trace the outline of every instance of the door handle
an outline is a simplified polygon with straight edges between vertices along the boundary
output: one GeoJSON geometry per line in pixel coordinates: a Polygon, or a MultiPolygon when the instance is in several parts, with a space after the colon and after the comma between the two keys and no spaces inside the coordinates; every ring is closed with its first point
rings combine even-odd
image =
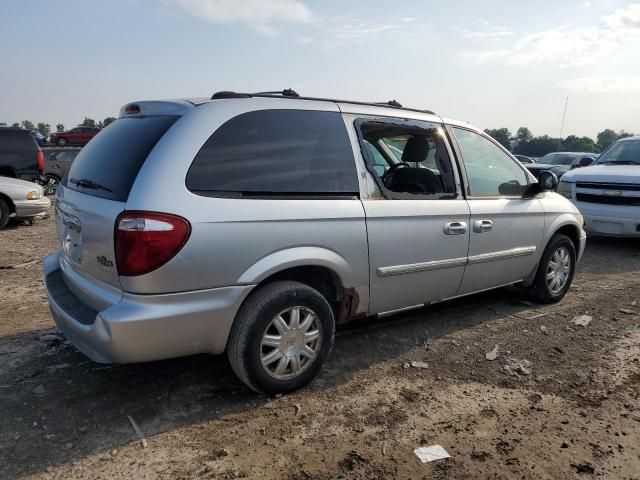
{"type": "Polygon", "coordinates": [[[467,222],[449,222],[444,225],[444,233],[448,235],[458,235],[463,234],[467,232],[467,222]]]}
{"type": "Polygon", "coordinates": [[[476,220],[473,224],[473,231],[476,233],[482,233],[491,231],[493,227],[493,221],[491,220],[476,220]]]}

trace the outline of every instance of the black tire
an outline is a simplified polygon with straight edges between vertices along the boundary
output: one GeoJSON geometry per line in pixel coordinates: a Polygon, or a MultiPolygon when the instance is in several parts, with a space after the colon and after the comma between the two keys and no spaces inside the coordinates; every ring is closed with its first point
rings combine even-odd
{"type": "MultiPolygon", "coordinates": [[[[279,281],[267,285],[252,293],[239,310],[231,330],[227,351],[229,360],[233,370],[239,379],[254,391],[266,394],[287,393],[298,389],[310,383],[319,372],[333,347],[335,332],[335,322],[333,312],[327,300],[316,290],[302,283],[290,281],[279,281]],[[267,355],[264,350],[271,347],[262,345],[263,337],[274,327],[273,322],[276,317],[283,315],[293,307],[301,307],[306,315],[310,312],[315,314],[313,323],[321,334],[315,345],[316,355],[312,360],[297,354],[298,362],[297,367],[302,369],[291,378],[284,379],[274,378],[275,372],[269,372],[267,367],[263,366],[261,358],[267,355]],[[306,363],[300,368],[301,357],[306,363]]],[[[287,360],[287,368],[293,369],[293,362],[290,368],[287,360]]],[[[286,334],[280,334],[284,340],[286,334]]]]}
{"type": "Polygon", "coordinates": [[[3,229],[8,223],[10,219],[10,210],[8,205],[5,200],[4,200],[0,198],[0,229],[3,229]]]}
{"type": "Polygon", "coordinates": [[[534,300],[546,304],[559,302],[565,296],[571,285],[575,273],[576,263],[576,251],[573,243],[567,236],[560,234],[555,234],[548,243],[542,256],[539,264],[535,279],[530,288],[530,292],[534,300]],[[568,255],[570,263],[567,277],[561,288],[558,284],[555,290],[548,284],[554,280],[547,280],[547,275],[551,275],[553,268],[550,264],[555,254],[561,250],[562,248],[568,255]]]}
{"type": "Polygon", "coordinates": [[[67,145],[68,144],[68,140],[66,138],[62,137],[63,138],[59,138],[56,143],[60,146],[63,147],[67,145]]]}

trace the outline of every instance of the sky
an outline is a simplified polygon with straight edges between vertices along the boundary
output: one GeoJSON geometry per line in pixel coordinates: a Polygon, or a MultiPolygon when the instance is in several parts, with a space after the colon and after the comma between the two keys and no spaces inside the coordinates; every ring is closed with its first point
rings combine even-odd
{"type": "Polygon", "coordinates": [[[425,0],[363,1],[261,0],[0,0],[0,122],[32,121],[76,126],[86,115],[97,120],[116,115],[121,105],[134,100],[201,97],[224,89],[249,92],[292,88],[302,95],[370,101],[397,100],[406,106],[429,109],[447,117],[467,121],[481,128],[507,127],[513,132],[525,125],[536,135],[559,136],[565,100],[569,98],[563,135],[594,136],[605,128],[640,133],[640,0],[540,0],[533,2],[506,0],[454,0],[449,2],[425,0]]]}

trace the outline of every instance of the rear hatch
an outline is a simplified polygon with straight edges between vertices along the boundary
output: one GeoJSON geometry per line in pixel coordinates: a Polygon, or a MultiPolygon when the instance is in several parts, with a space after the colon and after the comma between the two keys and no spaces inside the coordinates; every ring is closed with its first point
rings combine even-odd
{"type": "Polygon", "coordinates": [[[177,120],[180,115],[145,115],[144,110],[137,115],[120,118],[104,129],[83,148],[65,175],[58,190],[56,200],[56,217],[58,236],[63,248],[64,260],[77,272],[84,276],[92,277],[116,288],[120,288],[114,249],[114,227],[118,215],[125,210],[126,202],[133,184],[146,158],[160,139],[177,120]]]}

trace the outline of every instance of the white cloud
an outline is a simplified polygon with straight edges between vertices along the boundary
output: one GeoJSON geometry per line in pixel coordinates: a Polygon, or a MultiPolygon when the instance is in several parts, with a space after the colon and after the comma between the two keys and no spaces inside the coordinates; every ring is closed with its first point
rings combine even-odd
{"type": "Polygon", "coordinates": [[[182,8],[196,17],[212,23],[239,23],[249,25],[261,33],[270,34],[275,33],[275,29],[270,25],[275,22],[305,22],[311,20],[312,15],[309,9],[301,2],[297,0],[164,0],[169,3],[182,8]]]}
{"type": "Polygon", "coordinates": [[[512,65],[528,65],[551,61],[561,63],[565,66],[579,66],[595,64],[614,51],[618,46],[632,38],[640,36],[640,2],[616,10],[613,14],[602,17],[600,26],[578,28],[567,26],[561,26],[540,32],[525,35],[516,40],[511,47],[507,48],[469,53],[478,63],[500,60],[512,65]]]}
{"type": "Polygon", "coordinates": [[[582,3],[579,6],[582,8],[589,8],[591,6],[591,2],[590,1],[586,1],[582,3]]]}
{"type": "Polygon", "coordinates": [[[594,93],[625,92],[636,91],[640,91],[640,77],[602,77],[598,78],[577,78],[564,81],[559,84],[559,86],[571,91],[580,91],[594,93]]]}
{"type": "Polygon", "coordinates": [[[492,39],[509,36],[511,36],[515,33],[509,28],[505,27],[491,27],[493,28],[477,31],[464,30],[462,33],[462,38],[467,39],[475,40],[492,39]]]}

